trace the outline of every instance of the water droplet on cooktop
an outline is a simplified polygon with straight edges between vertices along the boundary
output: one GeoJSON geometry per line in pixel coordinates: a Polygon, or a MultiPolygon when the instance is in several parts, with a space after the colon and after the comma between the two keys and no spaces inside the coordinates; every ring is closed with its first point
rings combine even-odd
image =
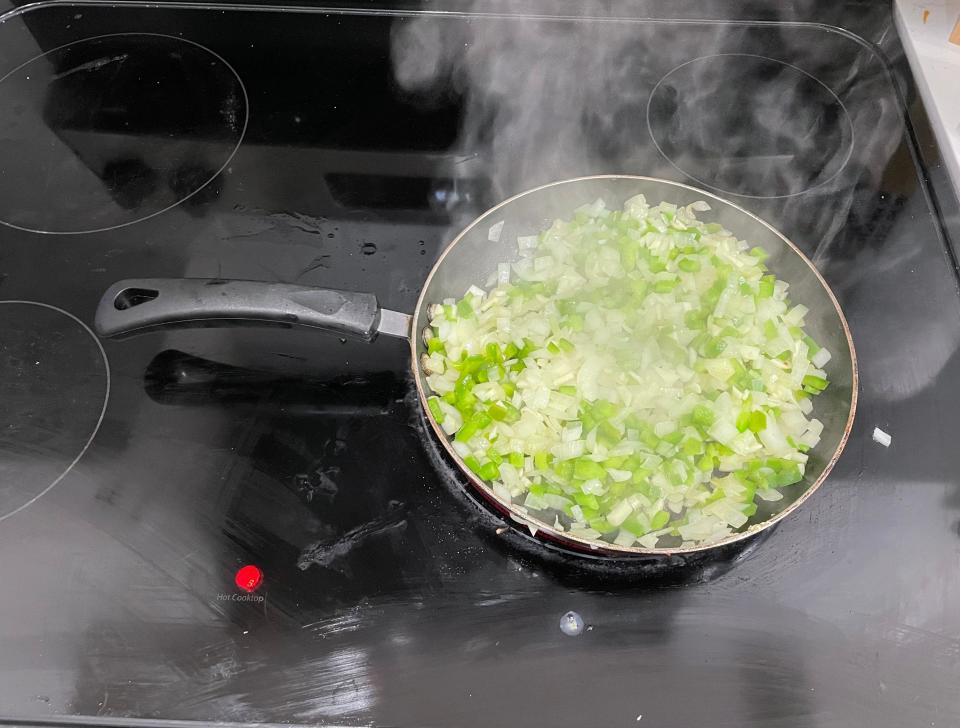
{"type": "Polygon", "coordinates": [[[377,252],[377,248],[375,244],[371,242],[367,242],[362,244],[361,249],[362,254],[369,256],[374,254],[377,252]]]}
{"type": "Polygon", "coordinates": [[[697,182],[720,191],[743,196],[766,198],[794,195],[830,182],[845,167],[853,148],[853,126],[841,101],[824,83],[796,67],[766,57],[740,54],[701,57],[674,68],[659,81],[650,96],[647,111],[648,129],[658,149],[671,164],[697,182]]]}
{"type": "Polygon", "coordinates": [[[116,34],[81,40],[29,59],[0,80],[0,223],[25,230],[48,233],[81,233],[107,230],[141,221],[187,201],[199,208],[217,195],[199,195],[226,167],[241,143],[247,120],[247,96],[241,80],[227,62],[208,48],[180,38],[153,34],[116,34]]]}
{"type": "Polygon", "coordinates": [[[110,388],[108,363],[99,341],[90,329],[66,311],[40,303],[21,301],[0,301],[0,473],[0,521],[20,511],[57,485],[79,460],[95,436],[105,412],[110,388]]]}

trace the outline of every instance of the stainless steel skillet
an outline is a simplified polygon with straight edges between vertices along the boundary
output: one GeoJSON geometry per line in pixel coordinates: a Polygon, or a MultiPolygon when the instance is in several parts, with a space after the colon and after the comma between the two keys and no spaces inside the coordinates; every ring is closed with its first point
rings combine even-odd
{"type": "Polygon", "coordinates": [[[514,196],[482,214],[453,239],[429,272],[412,316],[381,308],[374,295],[284,284],[200,279],[135,279],[118,282],[105,292],[97,311],[95,325],[101,337],[122,337],[170,326],[205,326],[213,322],[274,325],[311,329],[354,336],[371,341],[381,334],[410,339],[411,369],[423,412],[438,440],[476,491],[499,511],[531,530],[536,536],[582,552],[615,556],[687,553],[705,551],[743,539],[777,523],[799,507],[820,486],[843,451],[855,415],[858,381],[855,351],[846,320],[833,293],[814,266],[801,251],[774,228],[747,211],[708,192],[671,181],[638,176],[602,175],[555,182],[514,196]],[[770,252],[769,267],[780,278],[790,283],[792,299],[809,307],[806,326],[811,335],[834,354],[828,368],[832,385],[816,399],[816,415],[825,425],[819,445],[811,451],[804,481],[784,490],[785,498],[776,504],[777,510],[758,513],[742,530],[716,542],[689,547],[647,549],[576,537],[559,529],[495,495],[491,487],[468,469],[426,406],[428,391],[421,359],[426,349],[421,333],[428,327],[430,306],[447,298],[460,298],[471,285],[483,285],[499,263],[516,258],[516,237],[538,233],[558,218],[568,218],[578,206],[601,198],[613,209],[636,194],[643,194],[653,204],[666,200],[679,206],[706,199],[713,209],[699,218],[719,223],[739,237],[770,252]],[[503,222],[499,236],[489,236],[490,227],[503,222]]]}

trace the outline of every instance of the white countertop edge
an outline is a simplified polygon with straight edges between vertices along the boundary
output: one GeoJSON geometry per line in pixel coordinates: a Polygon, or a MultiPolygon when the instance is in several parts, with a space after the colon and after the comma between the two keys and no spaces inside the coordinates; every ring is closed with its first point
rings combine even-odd
{"type": "Polygon", "coordinates": [[[947,39],[956,19],[950,8],[958,5],[954,3],[929,3],[933,21],[928,28],[922,25],[923,3],[912,0],[897,0],[895,19],[902,43],[941,150],[944,165],[952,182],[955,193],[960,200],[960,46],[949,43],[947,39]]]}

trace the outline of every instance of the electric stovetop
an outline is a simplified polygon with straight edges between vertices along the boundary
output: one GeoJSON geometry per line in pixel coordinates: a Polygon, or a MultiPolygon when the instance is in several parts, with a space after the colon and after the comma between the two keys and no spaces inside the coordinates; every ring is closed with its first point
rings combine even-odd
{"type": "Polygon", "coordinates": [[[5,722],[44,724],[197,721],[462,728],[502,725],[724,727],[957,726],[960,722],[960,380],[956,202],[938,191],[935,156],[887,11],[847,2],[869,33],[815,23],[638,19],[610,6],[581,8],[581,17],[502,15],[479,3],[415,10],[329,9],[48,2],[9,12],[0,19],[0,708],[5,722]],[[295,331],[251,328],[165,331],[101,343],[89,328],[101,293],[122,278],[184,276],[292,282],[375,292],[386,307],[410,312],[429,268],[457,228],[501,198],[546,181],[607,171],[658,176],[708,188],[769,220],[809,254],[833,286],[850,321],[863,373],[858,418],[845,453],[820,492],[763,540],[709,559],[609,563],[545,548],[477,505],[435,447],[417,409],[405,343],[385,338],[369,344],[295,331]],[[877,425],[893,437],[888,449],[870,439],[877,425]]]}

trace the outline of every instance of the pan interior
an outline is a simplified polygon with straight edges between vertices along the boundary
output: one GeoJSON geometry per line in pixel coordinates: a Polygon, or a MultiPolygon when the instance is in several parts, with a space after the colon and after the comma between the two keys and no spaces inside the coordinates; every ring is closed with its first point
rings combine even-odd
{"type": "MultiPolygon", "coordinates": [[[[461,298],[471,285],[483,286],[499,263],[517,259],[517,236],[537,234],[558,218],[570,218],[577,207],[601,198],[609,208],[620,208],[629,197],[643,193],[651,205],[664,201],[683,206],[702,199],[712,206],[709,212],[698,213],[698,220],[720,223],[738,237],[763,248],[771,255],[767,264],[773,273],[790,284],[791,300],[809,307],[805,330],[834,356],[826,367],[832,384],[816,399],[814,413],[824,424],[820,443],[811,451],[803,482],[783,489],[784,498],[774,503],[759,501],[757,512],[739,532],[722,541],[684,549],[644,549],[637,547],[622,547],[599,541],[589,544],[609,551],[646,553],[698,550],[739,538],[783,518],[819,486],[842,451],[855,409],[856,379],[855,356],[847,325],[832,293],[812,264],[778,231],[750,213],[706,191],[673,182],[651,178],[613,175],[582,178],[554,183],[518,195],[485,212],[452,241],[429,276],[415,310],[412,343],[417,386],[424,407],[429,388],[418,362],[425,349],[420,333],[429,325],[428,307],[446,298],[461,298]]],[[[505,506],[489,487],[467,469],[436,422],[429,418],[434,431],[477,489],[505,506]]],[[[551,526],[527,515],[519,519],[552,534],[551,526]]],[[[569,539],[574,538],[561,532],[553,535],[569,539]]]]}

